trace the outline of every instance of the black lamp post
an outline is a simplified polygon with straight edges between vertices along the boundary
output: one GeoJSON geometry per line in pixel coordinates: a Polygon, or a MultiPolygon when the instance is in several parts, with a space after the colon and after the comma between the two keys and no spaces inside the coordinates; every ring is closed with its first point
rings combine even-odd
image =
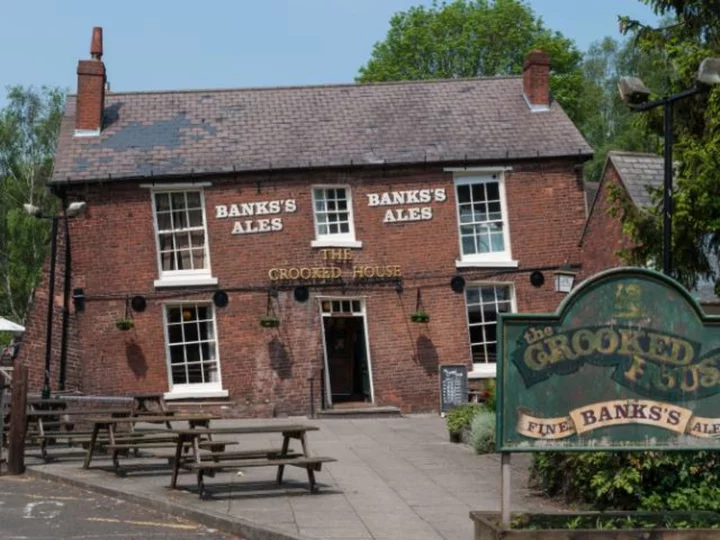
{"type": "Polygon", "coordinates": [[[672,184],[673,180],[672,153],[673,136],[672,132],[673,104],[683,99],[709,90],[711,86],[720,83],[720,58],[707,58],[701,62],[698,72],[696,87],[663,97],[653,101],[648,101],[651,92],[638,77],[624,77],[619,80],[618,87],[620,96],[624,103],[634,111],[646,111],[660,106],[664,106],[664,168],[663,191],[663,273],[672,276],[672,250],[671,246],[672,228],[672,184]]]}
{"type": "MultiPolygon", "coordinates": [[[[50,397],[51,390],[50,385],[50,373],[53,323],[54,296],[56,263],[57,243],[58,221],[61,216],[56,215],[52,216],[44,216],[39,208],[31,204],[25,204],[24,207],[28,214],[40,219],[50,219],[52,223],[51,236],[50,271],[48,293],[48,301],[46,327],[46,343],[44,373],[44,379],[42,391],[42,398],[46,399],[50,397]]],[[[64,219],[77,216],[84,212],[87,204],[83,202],[74,202],[69,205],[64,214],[64,219]]]]}

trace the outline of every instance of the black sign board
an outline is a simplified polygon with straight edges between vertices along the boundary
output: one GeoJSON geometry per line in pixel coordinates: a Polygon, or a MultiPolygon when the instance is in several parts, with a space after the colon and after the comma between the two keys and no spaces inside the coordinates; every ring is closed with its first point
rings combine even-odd
{"type": "Polygon", "coordinates": [[[447,412],[452,408],[467,403],[468,399],[467,380],[467,367],[463,364],[455,365],[440,365],[440,400],[441,412],[447,412]]]}

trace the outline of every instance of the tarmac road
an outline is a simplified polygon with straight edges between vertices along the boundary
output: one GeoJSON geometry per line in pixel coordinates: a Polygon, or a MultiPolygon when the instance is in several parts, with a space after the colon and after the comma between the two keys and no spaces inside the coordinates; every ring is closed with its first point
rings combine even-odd
{"type": "Polygon", "coordinates": [[[116,499],[77,488],[27,476],[0,476],[0,540],[79,539],[146,539],[167,538],[178,539],[203,538],[223,540],[243,540],[238,537],[223,533],[183,519],[167,515],[116,499]]]}

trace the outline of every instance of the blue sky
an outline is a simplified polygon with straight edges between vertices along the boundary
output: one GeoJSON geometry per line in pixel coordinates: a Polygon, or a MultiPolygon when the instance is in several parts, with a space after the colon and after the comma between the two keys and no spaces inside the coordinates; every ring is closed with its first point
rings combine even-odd
{"type": "MultiPolygon", "coordinates": [[[[95,0],[3,0],[0,14],[0,105],[4,104],[4,88],[11,84],[60,86],[75,91],[77,59],[88,58],[92,26],[104,27],[105,62],[113,91],[296,85],[350,82],[370,56],[373,44],[385,37],[391,15],[428,0],[123,0],[119,2],[95,0]]],[[[583,51],[593,41],[608,35],[618,38],[617,14],[627,14],[647,22],[656,20],[650,9],[638,0],[531,0],[530,4],[551,28],[571,37],[583,51]]]]}

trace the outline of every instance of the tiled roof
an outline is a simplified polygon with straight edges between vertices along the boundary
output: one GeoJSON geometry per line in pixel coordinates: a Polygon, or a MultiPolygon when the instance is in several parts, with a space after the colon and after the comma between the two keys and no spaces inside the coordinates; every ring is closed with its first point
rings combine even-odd
{"type": "Polygon", "coordinates": [[[612,163],[617,171],[629,195],[637,207],[649,207],[653,204],[651,192],[653,188],[662,188],[664,173],[664,157],[653,154],[612,151],[608,153],[608,158],[612,163]]]}
{"type": "MultiPolygon", "coordinates": [[[[621,180],[635,205],[639,207],[650,207],[653,203],[649,188],[662,189],[664,176],[664,157],[652,154],[612,151],[607,155],[617,170],[621,180]]],[[[695,288],[689,292],[703,304],[715,304],[720,303],[720,299],[714,292],[714,281],[700,277],[695,288]]],[[[720,260],[711,252],[707,252],[711,263],[716,269],[720,264],[720,260]]]]}
{"type": "Polygon", "coordinates": [[[522,97],[522,80],[519,76],[452,80],[253,89],[106,94],[104,129],[99,137],[73,137],[76,96],[68,97],[55,162],[53,183],[92,181],[271,169],[435,162],[477,161],[592,154],[590,147],[556,102],[546,112],[531,112],[522,97]]]}

